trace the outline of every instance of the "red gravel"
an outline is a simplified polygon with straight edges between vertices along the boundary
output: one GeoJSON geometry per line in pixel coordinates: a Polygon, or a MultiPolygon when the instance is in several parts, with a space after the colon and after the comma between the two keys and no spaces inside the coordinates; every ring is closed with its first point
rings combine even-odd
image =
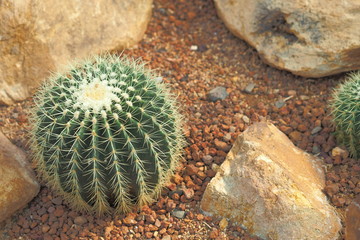
{"type": "MultiPolygon", "coordinates": [[[[322,157],[327,170],[325,192],[329,197],[330,201],[342,214],[345,208],[360,191],[360,163],[344,154],[333,156],[331,150],[337,146],[330,121],[328,103],[331,97],[332,90],[345,75],[341,75],[320,79],[306,79],[275,69],[264,64],[254,49],[230,33],[216,15],[212,0],[175,1],[157,0],[154,4],[153,16],[144,39],[137,47],[125,51],[124,54],[145,59],[150,67],[157,70],[179,98],[186,120],[185,132],[189,145],[185,148],[184,159],[176,174],[158,201],[136,213],[98,218],[89,214],[83,214],[72,211],[66,204],[43,184],[41,191],[37,197],[24,209],[7,221],[0,239],[29,239],[33,240],[48,239],[64,240],[71,239],[179,239],[253,239],[242,229],[233,225],[231,221],[223,231],[219,225],[220,219],[213,219],[201,214],[198,205],[206,186],[215,174],[216,167],[224,161],[226,155],[239,133],[243,131],[253,122],[265,117],[279,127],[298,147],[322,157]],[[218,86],[224,86],[230,95],[224,100],[212,102],[207,100],[207,92],[218,86]],[[185,211],[185,219],[179,219],[173,216],[173,211],[185,211]],[[250,83],[255,83],[255,87],[249,94],[242,90],[250,83]],[[277,108],[274,102],[286,99],[284,107],[277,108]],[[312,134],[312,130],[318,126],[322,128],[318,133],[312,134]],[[190,50],[191,45],[197,45],[198,51],[190,50]]],[[[25,134],[28,125],[25,113],[32,104],[32,99],[8,107],[0,106],[0,128],[16,145],[27,150],[27,138],[25,134]]]]}

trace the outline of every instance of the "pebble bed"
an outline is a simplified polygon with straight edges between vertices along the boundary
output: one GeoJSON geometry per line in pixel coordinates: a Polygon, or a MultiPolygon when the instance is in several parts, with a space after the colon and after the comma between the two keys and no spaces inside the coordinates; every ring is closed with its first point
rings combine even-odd
{"type": "MultiPolygon", "coordinates": [[[[326,185],[325,192],[342,217],[346,208],[354,197],[360,192],[360,164],[346,154],[332,154],[332,150],[337,146],[328,106],[333,89],[345,78],[345,74],[319,79],[302,78],[273,68],[263,63],[254,49],[230,33],[216,14],[213,1],[209,0],[177,1],[155,0],[152,18],[144,38],[135,48],[125,50],[122,54],[145,60],[150,68],[155,69],[161,77],[157,80],[168,83],[182,108],[186,121],[184,129],[188,144],[177,172],[165,189],[157,202],[134,213],[99,218],[93,215],[75,212],[43,183],[39,195],[24,208],[3,224],[0,239],[45,240],[94,239],[160,239],[164,240],[179,239],[258,239],[230,221],[205,216],[199,209],[200,200],[207,185],[216,172],[216,168],[223,162],[237,136],[253,123],[265,118],[272,122],[292,140],[296,146],[323,159],[326,172],[326,185]]],[[[26,133],[28,126],[26,113],[32,105],[32,98],[11,106],[0,106],[0,129],[14,144],[28,151],[26,133]]]]}

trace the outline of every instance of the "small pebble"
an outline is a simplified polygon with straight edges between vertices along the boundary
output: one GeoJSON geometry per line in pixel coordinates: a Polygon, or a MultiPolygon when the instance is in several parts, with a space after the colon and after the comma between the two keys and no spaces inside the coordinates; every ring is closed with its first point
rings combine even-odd
{"type": "Polygon", "coordinates": [[[159,83],[163,82],[163,77],[161,76],[159,76],[154,79],[155,81],[155,82],[159,83]]]}
{"type": "Polygon", "coordinates": [[[245,121],[243,122],[247,124],[250,123],[250,120],[245,114],[242,118],[242,120],[245,121]]]}
{"type": "Polygon", "coordinates": [[[213,163],[211,167],[213,171],[214,170],[216,173],[218,171],[220,167],[218,166],[220,165],[218,165],[214,163],[213,163]]]}
{"type": "Polygon", "coordinates": [[[213,89],[209,92],[207,96],[208,100],[214,102],[218,100],[222,100],[226,98],[229,94],[227,93],[226,88],[222,87],[217,87],[213,89]]]}
{"type": "Polygon", "coordinates": [[[213,159],[214,158],[210,155],[205,155],[202,159],[205,164],[210,165],[212,163],[213,159]]]}
{"type": "Polygon", "coordinates": [[[232,134],[228,133],[226,134],[225,134],[223,138],[225,142],[226,141],[230,141],[231,139],[231,135],[232,134]]]}
{"type": "Polygon", "coordinates": [[[58,197],[54,198],[51,200],[54,204],[59,205],[62,203],[62,198],[61,197],[58,197]]]}
{"type": "Polygon", "coordinates": [[[214,143],[217,149],[221,150],[225,152],[229,151],[231,147],[232,146],[230,146],[226,143],[222,141],[220,141],[217,139],[215,139],[214,143]]]}
{"type": "Polygon", "coordinates": [[[320,146],[314,145],[312,149],[312,153],[315,154],[317,154],[321,152],[320,148],[318,147],[320,146]]]}
{"type": "Polygon", "coordinates": [[[197,51],[198,50],[198,46],[196,45],[192,45],[190,48],[191,51],[197,51]]]}
{"type": "Polygon", "coordinates": [[[294,90],[290,90],[286,93],[290,96],[295,96],[296,95],[296,91],[294,90]]]}
{"type": "Polygon", "coordinates": [[[304,95],[300,95],[300,99],[304,101],[304,100],[308,100],[310,98],[308,96],[304,95]]]}
{"type": "Polygon", "coordinates": [[[245,92],[247,93],[251,93],[255,87],[256,86],[255,83],[251,83],[247,85],[244,89],[245,92]]]}
{"type": "Polygon", "coordinates": [[[313,130],[312,128],[311,134],[313,135],[321,131],[323,129],[319,126],[315,127],[313,130]]]}
{"type": "Polygon", "coordinates": [[[219,222],[219,226],[221,230],[224,230],[228,225],[228,220],[227,222],[226,218],[224,218],[219,222]]]}
{"type": "Polygon", "coordinates": [[[275,106],[278,108],[280,108],[284,106],[285,104],[286,103],[282,100],[279,100],[275,102],[275,106]]]}
{"type": "Polygon", "coordinates": [[[41,229],[42,233],[45,233],[49,231],[50,230],[50,226],[48,225],[42,225],[41,229]]]}
{"type": "Polygon", "coordinates": [[[333,157],[340,156],[345,159],[346,158],[348,157],[348,152],[345,150],[339,147],[334,147],[336,148],[333,148],[331,152],[333,157]]]}
{"type": "Polygon", "coordinates": [[[187,200],[188,198],[188,200],[193,198],[194,194],[194,190],[190,188],[185,188],[187,189],[183,189],[184,194],[186,198],[187,200]]]}
{"type": "Polygon", "coordinates": [[[77,225],[82,225],[86,223],[87,223],[87,219],[83,216],[78,216],[74,219],[74,223],[77,225]]]}
{"type": "Polygon", "coordinates": [[[182,219],[185,217],[186,213],[187,212],[180,210],[176,210],[176,209],[172,211],[172,215],[177,218],[182,219]]]}

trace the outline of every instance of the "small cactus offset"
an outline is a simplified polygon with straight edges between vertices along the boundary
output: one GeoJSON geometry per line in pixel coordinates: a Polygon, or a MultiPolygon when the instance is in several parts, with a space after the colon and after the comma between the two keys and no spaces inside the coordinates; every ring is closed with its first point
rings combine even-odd
{"type": "Polygon", "coordinates": [[[335,125],[336,129],[336,137],[339,143],[345,146],[353,157],[358,158],[360,157],[360,73],[353,73],[333,94],[333,99],[331,104],[333,121],[335,125]]]}
{"type": "Polygon", "coordinates": [[[53,76],[41,89],[35,99],[35,107],[32,113],[32,138],[31,145],[38,170],[47,182],[72,205],[76,208],[101,214],[109,212],[113,209],[117,212],[128,212],[151,202],[155,199],[173,172],[182,151],[184,140],[181,129],[181,118],[174,103],[174,100],[164,84],[158,82],[150,71],[145,69],[142,63],[122,57],[105,54],[74,65],[66,73],[53,76]]]}

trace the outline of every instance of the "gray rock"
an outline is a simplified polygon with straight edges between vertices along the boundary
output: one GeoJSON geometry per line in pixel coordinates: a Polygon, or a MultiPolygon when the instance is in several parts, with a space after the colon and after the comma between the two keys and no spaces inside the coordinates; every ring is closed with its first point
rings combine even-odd
{"type": "Polygon", "coordinates": [[[246,93],[251,93],[253,89],[254,89],[256,85],[253,83],[251,83],[247,85],[244,90],[246,93]]]}
{"type": "Polygon", "coordinates": [[[186,213],[185,211],[174,209],[176,210],[173,210],[171,214],[175,217],[181,219],[183,219],[185,217],[186,213]]]}
{"type": "Polygon", "coordinates": [[[312,153],[315,154],[317,154],[321,152],[320,148],[318,147],[320,146],[314,145],[312,149],[312,153]]]}
{"type": "Polygon", "coordinates": [[[314,128],[313,128],[311,132],[312,136],[313,135],[321,131],[322,129],[322,127],[318,126],[314,128]]]}
{"type": "Polygon", "coordinates": [[[222,100],[226,98],[229,94],[227,93],[226,88],[222,87],[217,87],[213,89],[212,89],[208,94],[207,96],[209,101],[210,101],[214,102],[218,100],[222,100]]]}
{"type": "Polygon", "coordinates": [[[280,108],[284,106],[285,104],[286,103],[282,100],[279,100],[275,102],[275,106],[278,108],[280,108]]]}
{"type": "Polygon", "coordinates": [[[159,76],[154,79],[155,81],[155,82],[159,83],[163,82],[163,77],[161,76],[159,76]]]}

